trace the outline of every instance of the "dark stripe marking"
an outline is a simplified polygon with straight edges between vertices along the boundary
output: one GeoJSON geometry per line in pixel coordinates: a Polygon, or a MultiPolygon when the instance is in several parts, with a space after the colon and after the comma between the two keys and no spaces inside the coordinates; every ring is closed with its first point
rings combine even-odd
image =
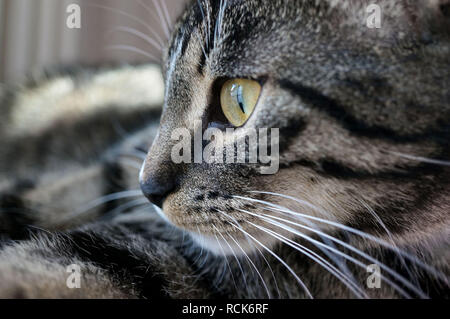
{"type": "Polygon", "coordinates": [[[294,83],[288,80],[280,80],[279,83],[281,87],[300,97],[305,102],[309,104],[309,106],[317,108],[325,112],[339,122],[349,131],[358,135],[370,138],[377,138],[400,142],[416,142],[423,139],[438,139],[438,141],[442,141],[442,134],[449,134],[446,129],[438,131],[432,130],[418,134],[403,135],[391,129],[377,125],[369,125],[358,119],[348,112],[345,109],[338,101],[326,96],[317,90],[298,83],[294,83]]]}

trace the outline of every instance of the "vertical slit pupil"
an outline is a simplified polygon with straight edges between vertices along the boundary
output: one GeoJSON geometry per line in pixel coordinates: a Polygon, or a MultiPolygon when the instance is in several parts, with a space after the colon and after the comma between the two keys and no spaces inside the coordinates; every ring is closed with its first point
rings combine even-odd
{"type": "Polygon", "coordinates": [[[237,96],[236,96],[238,104],[244,114],[246,113],[245,110],[244,102],[243,97],[243,87],[239,85],[238,88],[237,92],[237,96]]]}

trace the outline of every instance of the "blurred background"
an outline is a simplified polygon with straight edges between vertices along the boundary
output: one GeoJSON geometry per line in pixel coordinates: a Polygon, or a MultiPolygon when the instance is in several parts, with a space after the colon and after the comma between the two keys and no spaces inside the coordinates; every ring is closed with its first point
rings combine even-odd
{"type": "Polygon", "coordinates": [[[130,63],[157,60],[161,57],[160,46],[167,44],[168,34],[167,26],[171,27],[185,5],[186,0],[0,0],[0,83],[11,84],[24,81],[28,77],[46,67],[81,63],[86,64],[99,64],[111,62],[130,63]],[[73,3],[80,7],[81,28],[69,28],[67,22],[76,11],[67,11],[73,3]]]}

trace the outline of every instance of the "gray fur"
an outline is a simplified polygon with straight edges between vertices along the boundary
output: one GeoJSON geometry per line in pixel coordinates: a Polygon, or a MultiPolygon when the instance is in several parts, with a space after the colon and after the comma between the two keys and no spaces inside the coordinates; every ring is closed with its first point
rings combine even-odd
{"type": "MultiPolygon", "coordinates": [[[[64,232],[59,235],[36,231],[32,238],[19,243],[7,242],[0,256],[0,274],[6,278],[25,278],[7,281],[1,292],[6,297],[125,297],[156,298],[160,297],[307,298],[308,294],[279,260],[263,248],[268,247],[294,270],[315,298],[354,298],[352,291],[321,266],[255,227],[251,223],[271,229],[315,252],[322,253],[310,243],[242,211],[260,216],[264,213],[277,217],[282,215],[263,210],[261,205],[234,196],[246,196],[266,201],[315,217],[322,217],[325,210],[328,219],[358,229],[394,244],[436,270],[435,275],[411,262],[405,271],[404,261],[399,255],[374,242],[332,227],[321,227],[325,232],[340,239],[393,268],[427,296],[448,298],[450,206],[449,168],[395,155],[400,153],[422,158],[449,159],[450,91],[450,53],[449,22],[444,10],[448,1],[375,1],[383,7],[383,28],[371,29],[364,27],[366,1],[247,0],[211,1],[191,2],[176,26],[165,59],[166,92],[159,134],[155,135],[153,117],[148,115],[149,127],[123,141],[100,138],[100,145],[79,139],[80,145],[101,155],[77,168],[83,154],[76,152],[67,158],[64,146],[54,156],[53,163],[62,160],[76,168],[51,175],[45,183],[71,185],[68,191],[75,199],[88,202],[91,198],[80,191],[100,178],[105,163],[113,163],[131,179],[123,178],[123,190],[132,189],[130,180],[137,182],[137,169],[126,169],[118,159],[122,150],[139,144],[150,149],[141,174],[142,181],[157,179],[162,183],[178,182],[164,202],[163,209],[169,224],[159,219],[151,208],[131,210],[131,214],[78,229],[74,227],[87,223],[83,219],[67,224],[44,221],[48,203],[62,205],[65,212],[75,204],[65,199],[58,204],[58,193],[44,191],[50,199],[41,203],[22,203],[25,208],[35,208],[45,215],[34,216],[38,228],[64,232]],[[263,90],[255,112],[241,131],[251,128],[276,127],[281,129],[281,171],[274,176],[262,176],[252,165],[193,164],[173,165],[170,160],[172,130],[181,127],[193,128],[194,119],[207,119],[215,105],[214,86],[218,79],[235,77],[264,80],[263,90]],[[59,282],[49,289],[42,277],[61,281],[64,265],[81,262],[93,287],[91,291],[69,291],[59,282]],[[217,239],[222,248],[228,245],[237,256],[201,246],[205,238],[217,239]],[[247,238],[218,211],[223,211],[240,222],[243,229],[256,240],[251,246],[247,238]],[[255,190],[282,194],[312,203],[316,208],[277,196],[251,193],[255,190]],[[243,246],[251,258],[251,262],[240,252],[233,239],[243,246]],[[29,255],[36,256],[37,271],[26,272],[34,260],[29,255]],[[161,279],[149,290],[150,274],[161,279]]],[[[9,155],[0,156],[0,166],[8,178],[0,184],[0,191],[14,189],[14,177],[24,175],[35,181],[46,174],[36,174],[33,164],[37,151],[11,165],[9,155]]],[[[406,296],[384,281],[380,289],[366,289],[367,272],[347,261],[346,266],[357,284],[371,298],[397,298],[406,296]]],[[[18,194],[21,200],[42,198],[42,184],[18,194]]],[[[14,147],[25,146],[24,140],[14,136],[7,142],[14,147]]],[[[367,263],[353,251],[339,246],[342,252],[367,263]]],[[[424,296],[397,282],[412,297],[424,296]]],[[[96,220],[106,212],[96,212],[87,220],[96,220]]],[[[45,158],[42,172],[53,171],[45,158]]],[[[19,231],[16,239],[27,239],[27,235],[19,231]]],[[[89,192],[95,199],[103,190],[89,192]]],[[[304,234],[321,240],[309,230],[304,234]]],[[[130,116],[130,127],[138,116],[130,116]]],[[[11,221],[15,217],[9,214],[3,219],[11,221]]]]}

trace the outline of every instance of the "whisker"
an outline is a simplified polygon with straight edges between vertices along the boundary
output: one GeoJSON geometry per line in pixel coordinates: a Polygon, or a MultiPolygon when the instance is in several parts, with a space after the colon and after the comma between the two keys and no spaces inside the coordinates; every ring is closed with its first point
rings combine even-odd
{"type": "Polygon", "coordinates": [[[217,256],[213,256],[214,260],[212,264],[211,261],[207,268],[204,269],[198,276],[202,276],[206,274],[210,275],[215,273],[215,277],[211,283],[214,288],[218,290],[223,290],[221,283],[222,284],[223,283],[225,275],[227,271],[227,263],[226,263],[222,261],[224,260],[217,256]],[[218,267],[219,266],[222,266],[221,272],[218,267]],[[215,265],[215,268],[213,263],[217,264],[219,265],[215,265]],[[210,271],[214,270],[212,273],[210,271]]]}
{"type": "Polygon", "coordinates": [[[222,35],[223,19],[224,15],[226,7],[227,7],[227,0],[223,0],[223,5],[221,0],[221,5],[219,13],[218,30],[218,37],[220,40],[222,35]]]}
{"type": "MultiPolygon", "coordinates": [[[[286,195],[268,192],[261,192],[253,191],[250,193],[259,193],[280,196],[295,201],[321,213],[323,215],[327,217],[332,216],[329,213],[306,201],[302,200],[286,195]]],[[[320,246],[316,246],[329,257],[330,257],[335,264],[349,277],[353,277],[353,276],[346,266],[345,261],[339,260],[337,255],[330,254],[329,250],[325,249],[320,246]]],[[[304,217],[298,216],[301,222],[302,222],[313,228],[318,229],[317,225],[304,217]]],[[[331,247],[335,247],[332,241],[322,236],[320,236],[323,241],[324,242],[331,247]]],[[[265,202],[268,204],[270,202],[265,202]]]]}
{"type": "Polygon", "coordinates": [[[146,198],[140,198],[135,200],[129,201],[129,202],[119,206],[103,215],[102,218],[104,220],[109,220],[115,217],[116,216],[121,214],[125,211],[132,208],[136,208],[140,206],[142,206],[148,202],[146,198]]]}
{"type": "Polygon", "coordinates": [[[271,273],[276,290],[277,290],[278,298],[281,299],[281,293],[279,289],[279,288],[275,275],[271,266],[269,262],[262,252],[256,245],[252,244],[252,248],[253,246],[258,252],[265,262],[269,269],[269,270],[271,273]]]}
{"type": "MultiPolygon", "coordinates": [[[[197,264],[197,263],[201,258],[202,257],[204,248],[202,247],[205,245],[200,245],[200,251],[198,255],[194,261],[191,263],[196,264],[197,264]]],[[[201,233],[199,228],[197,224],[196,229],[197,227],[197,232],[200,234],[201,233]]]]}
{"type": "MultiPolygon", "coordinates": [[[[222,237],[224,241],[228,246],[232,253],[237,263],[240,270],[241,271],[245,286],[247,287],[246,277],[244,271],[240,262],[237,256],[232,247],[221,233],[222,232],[218,232],[221,237],[222,237]]],[[[213,227],[215,228],[214,224],[213,227]]],[[[229,236],[228,232],[227,235],[229,236]]]]}
{"type": "Polygon", "coordinates": [[[232,223],[229,224],[231,225],[239,230],[248,236],[257,243],[274,257],[288,269],[288,270],[302,287],[303,288],[310,299],[313,299],[313,297],[308,289],[304,283],[292,269],[288,264],[270,249],[256,239],[243,229],[241,229],[232,223]]]}
{"type": "Polygon", "coordinates": [[[254,263],[245,251],[234,238],[230,233],[229,235],[230,237],[240,249],[249,262],[253,267],[261,280],[263,285],[265,289],[269,299],[273,299],[271,297],[271,294],[265,281],[263,277],[259,271],[254,263]]]}
{"type": "Polygon", "coordinates": [[[135,147],[134,150],[135,151],[143,156],[143,160],[145,160],[146,156],[148,152],[149,151],[146,151],[138,147],[135,147]]]}
{"type": "Polygon", "coordinates": [[[211,29],[211,15],[209,1],[207,1],[205,2],[207,14],[207,24],[208,22],[207,28],[208,32],[207,33],[207,39],[206,44],[207,42],[207,46],[208,50],[210,47],[211,29]]]}
{"type": "MultiPolygon", "coordinates": [[[[272,268],[270,264],[264,255],[258,247],[252,244],[249,240],[247,236],[246,237],[247,239],[252,246],[253,247],[257,250],[264,260],[268,267],[272,275],[276,288],[278,295],[278,296],[281,300],[281,295],[277,281],[275,277],[275,275],[272,268]]],[[[218,212],[222,214],[226,217],[233,221],[234,219],[235,224],[240,228],[242,229],[241,225],[236,221],[236,219],[224,212],[220,211],[218,212]]],[[[239,262],[235,254],[233,249],[229,246],[237,261],[239,265],[240,266],[239,262]]],[[[243,272],[242,267],[240,267],[242,272],[245,281],[245,277],[243,272]]],[[[228,232],[227,231],[227,235],[230,236],[228,232]]],[[[221,234],[220,235],[223,237],[221,234]]]]}
{"type": "MultiPolygon", "coordinates": [[[[298,213],[281,206],[269,202],[246,197],[238,196],[234,196],[236,198],[267,205],[273,208],[269,210],[273,210],[285,213],[293,216],[305,218],[323,223],[354,234],[366,239],[370,240],[383,246],[394,251],[396,251],[401,255],[430,273],[446,282],[450,281],[446,276],[431,266],[426,264],[419,259],[415,256],[403,250],[399,250],[398,247],[394,247],[387,242],[381,239],[361,231],[345,225],[335,222],[321,218],[305,214],[298,213]]],[[[288,198],[291,198],[281,194],[271,193],[275,195],[288,198]]],[[[302,203],[301,199],[296,202],[302,203]]],[[[295,197],[291,199],[296,200],[295,197]]]]}
{"type": "Polygon", "coordinates": [[[263,231],[293,248],[297,250],[323,267],[343,283],[359,298],[368,298],[367,294],[359,287],[340,271],[329,262],[327,261],[321,256],[306,247],[262,226],[259,226],[251,222],[247,222],[257,228],[263,231]]]}
{"type": "Polygon", "coordinates": [[[169,23],[164,16],[163,12],[162,12],[160,4],[158,0],[152,0],[153,3],[155,8],[156,8],[159,18],[160,21],[162,25],[167,38],[169,39],[170,37],[169,23]]]}
{"type": "MultiPolygon", "coordinates": [[[[226,243],[229,247],[237,263],[242,275],[243,281],[244,279],[244,284],[247,290],[248,293],[249,289],[245,273],[241,264],[238,257],[237,256],[234,250],[230,244],[224,239],[226,243]]],[[[229,233],[227,231],[227,236],[231,237],[229,233]]],[[[223,237],[223,236],[221,233],[220,235],[223,237]]]]}
{"type": "Polygon", "coordinates": [[[206,53],[204,45],[203,45],[199,35],[198,33],[195,33],[201,46],[202,51],[205,58],[205,61],[208,61],[208,57],[206,53]]]}
{"type": "Polygon", "coordinates": [[[86,205],[82,207],[74,212],[64,217],[61,222],[64,222],[72,220],[77,217],[79,217],[84,214],[95,208],[105,204],[109,202],[116,201],[122,199],[124,199],[143,196],[141,190],[129,190],[131,191],[126,191],[114,193],[104,196],[90,202],[86,205]]]}
{"type": "Polygon", "coordinates": [[[141,19],[126,12],[122,10],[115,8],[102,5],[89,3],[90,4],[86,4],[86,6],[98,8],[118,14],[127,17],[132,20],[143,26],[152,33],[152,34],[162,47],[164,44],[163,40],[159,37],[159,36],[151,27],[151,26],[141,19]]]}
{"type": "Polygon", "coordinates": [[[203,267],[206,263],[208,260],[210,252],[207,250],[206,253],[205,257],[203,261],[199,266],[199,269],[203,268],[203,267]]]}
{"type": "Polygon", "coordinates": [[[125,157],[127,156],[135,158],[141,160],[142,165],[146,158],[146,153],[144,153],[140,151],[132,151],[128,152],[123,152],[118,155],[125,157]]]}
{"type": "Polygon", "coordinates": [[[162,219],[167,222],[167,223],[171,225],[170,221],[169,220],[163,211],[160,207],[156,205],[152,205],[154,209],[161,219],[162,219]]]}
{"type": "MultiPolygon", "coordinates": [[[[159,20],[161,24],[161,17],[154,13],[154,10],[153,10],[141,0],[134,0],[140,4],[151,16],[153,16],[151,17],[157,21],[159,20]]],[[[167,31],[165,27],[165,25],[164,23],[162,24],[163,28],[163,32],[164,32],[167,39],[168,40],[169,40],[170,32],[167,31]]],[[[154,2],[153,3],[154,5],[154,2]]]]}
{"type": "MultiPolygon", "coordinates": [[[[203,21],[207,21],[206,20],[204,12],[203,6],[201,2],[201,0],[197,0],[197,3],[201,13],[203,21]]],[[[207,43],[209,38],[208,34],[207,29],[206,31],[207,26],[205,23],[205,33],[206,41],[207,43]]]]}
{"type": "MultiPolygon", "coordinates": [[[[359,290],[362,291],[362,289],[356,285],[355,280],[351,274],[349,274],[347,267],[342,267],[342,262],[336,259],[337,256],[330,253],[328,249],[324,249],[323,247],[319,245],[314,245],[317,247],[323,252],[341,268],[342,272],[339,272],[336,267],[335,267],[330,263],[329,262],[324,260],[328,265],[328,266],[332,267],[337,271],[352,284],[359,290]]],[[[312,224],[312,228],[317,226],[313,223],[307,221],[309,220],[304,221],[310,225],[312,224]]],[[[329,243],[328,246],[335,247],[331,241],[331,246],[329,243]]],[[[321,238],[325,241],[328,239],[321,236],[321,238]]],[[[240,211],[248,213],[251,213],[246,211],[240,210],[240,211]]],[[[259,218],[261,217],[257,215],[256,215],[253,215],[259,218]]],[[[310,250],[309,249],[305,247],[301,247],[308,250],[310,250]]],[[[316,253],[311,251],[311,253],[318,255],[316,253]]],[[[323,259],[320,255],[319,258],[323,259]]]]}
{"type": "Polygon", "coordinates": [[[162,46],[157,42],[142,32],[133,28],[128,27],[124,26],[120,26],[112,28],[110,32],[115,32],[120,31],[118,32],[123,32],[134,35],[143,40],[150,45],[162,52],[162,46]]]}
{"type": "Polygon", "coordinates": [[[133,46],[125,45],[112,45],[106,47],[106,50],[125,51],[127,51],[139,54],[144,56],[154,61],[155,62],[159,62],[159,59],[153,55],[145,51],[140,49],[133,46]]]}
{"type": "MultiPolygon", "coordinates": [[[[346,265],[345,260],[339,259],[339,256],[330,253],[330,251],[320,246],[316,246],[334,262],[349,278],[353,277],[353,276],[346,265]]],[[[249,193],[259,193],[273,195],[281,196],[285,198],[293,200],[319,212],[323,215],[327,217],[332,216],[328,212],[324,211],[308,202],[292,197],[286,195],[268,192],[262,192],[252,191],[249,193]]],[[[317,225],[304,217],[298,216],[300,221],[316,229],[318,229],[317,225]]],[[[336,247],[333,242],[322,236],[320,236],[324,243],[332,247],[336,247]]],[[[268,205],[272,203],[264,202],[268,205]]],[[[260,201],[263,202],[265,201],[260,201]]]]}
{"type": "Polygon", "coordinates": [[[135,2],[136,2],[140,5],[151,15],[153,19],[158,20],[159,20],[159,17],[153,12],[155,11],[151,9],[150,6],[149,6],[141,0],[135,0],[135,2]]]}
{"type": "MultiPolygon", "coordinates": [[[[209,11],[208,14],[208,26],[205,22],[204,27],[205,25],[204,29],[206,41],[206,47],[209,48],[209,39],[210,35],[209,24],[209,11]]],[[[205,46],[201,40],[197,32],[197,35],[198,39],[201,44],[204,56],[206,61],[208,61],[208,55],[207,57],[205,46]]],[[[200,11],[202,15],[203,21],[207,21],[206,20],[202,4],[201,4],[200,0],[197,0],[197,3],[200,9],[200,11]]]]}
{"type": "Polygon", "coordinates": [[[167,22],[169,31],[169,36],[167,37],[168,41],[170,39],[170,35],[171,27],[170,27],[172,19],[170,17],[167,6],[165,2],[166,1],[161,1],[161,6],[163,10],[163,12],[167,22]]]}
{"type": "MultiPolygon", "coordinates": [[[[233,281],[235,287],[237,292],[239,290],[236,283],[232,269],[229,262],[222,245],[219,240],[216,234],[215,233],[215,237],[218,244],[222,252],[224,257],[233,281]]],[[[217,229],[215,225],[212,225],[216,232],[220,234],[220,231],[217,229]]]]}
{"type": "MultiPolygon", "coordinates": [[[[333,217],[331,214],[320,208],[315,205],[311,204],[311,203],[304,200],[298,199],[294,197],[282,194],[271,192],[251,191],[248,192],[250,193],[263,194],[267,195],[271,195],[281,197],[287,199],[289,199],[316,211],[327,217],[333,217]]],[[[261,201],[261,203],[269,205],[270,204],[276,206],[276,204],[268,203],[270,202],[261,201]]],[[[250,198],[240,198],[243,199],[252,199],[250,198]]]]}
{"type": "Polygon", "coordinates": [[[405,261],[405,259],[399,252],[400,250],[396,244],[393,236],[382,220],[374,210],[366,203],[361,200],[360,201],[361,203],[368,211],[373,217],[380,226],[381,226],[388,236],[394,251],[399,255],[400,261],[410,277],[411,279],[415,281],[416,285],[418,284],[417,282],[417,278],[415,277],[405,261]]]}
{"type": "Polygon", "coordinates": [[[217,45],[219,39],[221,39],[222,30],[223,18],[224,12],[226,8],[227,4],[227,0],[220,0],[220,7],[218,13],[218,17],[216,21],[214,36],[214,44],[217,45]]]}
{"type": "MultiPolygon", "coordinates": [[[[318,231],[306,226],[277,217],[264,214],[261,216],[246,212],[261,218],[267,222],[279,227],[311,242],[313,242],[323,246],[344,257],[353,262],[358,261],[357,265],[359,265],[366,270],[368,266],[360,262],[348,255],[311,238],[303,233],[299,232],[292,228],[277,222],[273,219],[284,221],[283,222],[297,226],[315,233],[320,233],[318,231]]],[[[321,232],[323,236],[324,236],[339,244],[361,256],[373,263],[378,265],[397,280],[413,291],[422,298],[427,298],[429,297],[402,276],[387,266],[376,259],[356,248],[334,237],[321,232]]],[[[406,297],[409,298],[411,297],[400,287],[385,277],[382,277],[400,293],[406,297]]]]}
{"type": "Polygon", "coordinates": [[[403,158],[412,160],[425,163],[438,165],[445,166],[450,166],[450,161],[443,160],[433,159],[417,156],[410,155],[396,152],[386,151],[389,153],[403,158]]]}
{"type": "Polygon", "coordinates": [[[138,170],[139,172],[140,168],[141,170],[142,164],[135,160],[134,160],[127,158],[123,158],[120,160],[120,164],[123,164],[130,167],[138,170]]]}

